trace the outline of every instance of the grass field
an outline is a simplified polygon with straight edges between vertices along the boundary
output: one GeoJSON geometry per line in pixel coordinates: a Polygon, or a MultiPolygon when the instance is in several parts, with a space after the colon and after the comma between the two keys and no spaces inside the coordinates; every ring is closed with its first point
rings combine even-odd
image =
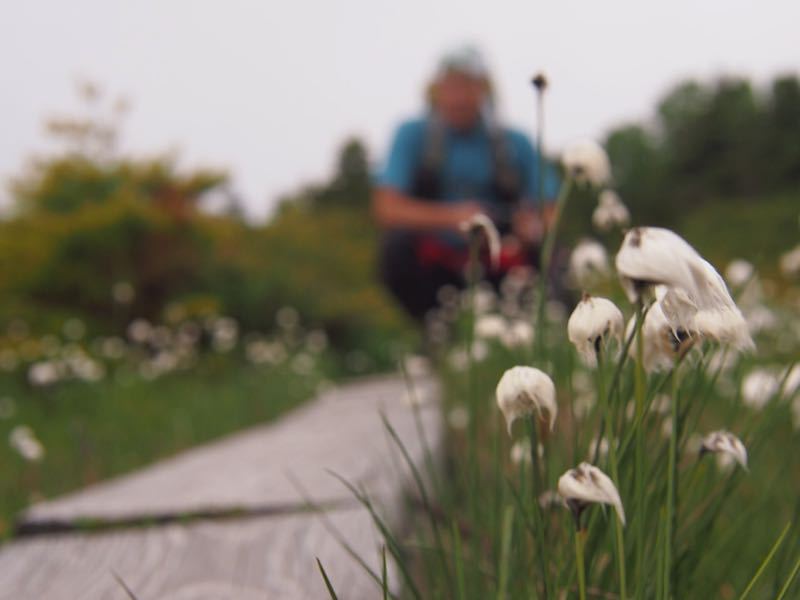
{"type": "Polygon", "coordinates": [[[237,430],[273,419],[311,397],[336,369],[321,356],[311,358],[307,352],[272,365],[251,363],[237,351],[229,354],[208,353],[202,356],[189,369],[176,369],[158,376],[143,376],[140,367],[125,363],[111,367],[104,377],[96,381],[69,380],[43,386],[32,385],[24,370],[0,376],[0,435],[4,441],[0,448],[0,533],[10,535],[15,513],[32,502],[76,489],[131,470],[182,450],[237,430]],[[28,426],[45,451],[40,460],[26,460],[11,444],[12,431],[21,426],[28,426]]]}
{"type": "MultiPolygon", "coordinates": [[[[792,275],[779,272],[777,258],[797,244],[797,209],[788,198],[769,206],[738,211],[719,206],[687,220],[687,239],[714,258],[740,308],[756,349],[739,352],[699,329],[678,346],[676,329],[658,328],[658,335],[669,341],[666,361],[652,370],[633,330],[601,351],[595,340],[596,368],[585,364],[566,335],[570,308],[548,303],[544,327],[530,329],[537,290],[522,303],[516,285],[502,286],[498,296],[485,289],[456,296],[437,315],[453,333],[440,364],[445,383],[448,432],[443,469],[419,478],[421,489],[411,532],[385,532],[386,553],[396,561],[404,598],[512,599],[615,598],[698,599],[797,598],[800,590],[800,467],[794,458],[800,450],[800,291],[792,275]],[[553,431],[535,410],[517,420],[510,432],[498,406],[498,381],[514,365],[534,366],[553,381],[558,414],[553,431]],[[624,524],[605,495],[567,505],[558,480],[584,461],[608,474],[628,518],[624,524]],[[746,448],[746,468],[736,463],[733,451],[702,451],[712,432],[730,431],[746,448]],[[761,232],[773,231],[771,240],[749,239],[747,219],[761,232]],[[730,258],[752,259],[757,266],[741,264],[726,268],[730,258]]],[[[637,309],[627,301],[612,267],[585,290],[611,298],[633,328],[637,309]]],[[[607,240],[607,252],[616,253],[620,243],[607,240]]],[[[660,267],[668,271],[679,254],[660,267]]]]}

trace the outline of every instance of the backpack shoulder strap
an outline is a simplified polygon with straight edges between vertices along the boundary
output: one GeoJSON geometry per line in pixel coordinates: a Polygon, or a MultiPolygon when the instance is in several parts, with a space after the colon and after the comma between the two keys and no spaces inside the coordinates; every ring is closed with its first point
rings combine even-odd
{"type": "Polygon", "coordinates": [[[423,147],[420,160],[417,166],[413,184],[412,195],[425,200],[436,200],[441,198],[441,172],[444,160],[445,148],[445,130],[441,121],[434,116],[429,116],[425,125],[423,147]]]}

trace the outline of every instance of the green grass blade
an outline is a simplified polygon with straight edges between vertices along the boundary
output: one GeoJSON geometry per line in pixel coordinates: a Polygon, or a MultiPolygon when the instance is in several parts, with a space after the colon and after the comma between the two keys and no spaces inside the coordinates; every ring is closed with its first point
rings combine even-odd
{"type": "Polygon", "coordinates": [[[411,472],[419,492],[425,511],[429,518],[431,528],[433,532],[436,545],[443,572],[449,589],[452,595],[453,586],[450,569],[446,559],[444,545],[441,536],[441,532],[431,505],[423,479],[417,467],[409,454],[407,449],[394,428],[383,413],[380,415],[385,428],[402,455],[411,472]]]}
{"type": "Polygon", "coordinates": [[[497,600],[505,600],[507,592],[512,531],[514,512],[514,507],[509,505],[505,509],[503,519],[501,543],[501,551],[498,569],[499,574],[498,579],[498,583],[497,600]]]}
{"type": "Polygon", "coordinates": [[[798,556],[798,560],[796,561],[794,566],[791,572],[779,594],[776,598],[776,600],[782,600],[786,594],[789,590],[797,574],[800,569],[800,556],[798,556]]]}
{"type": "MultiPolygon", "coordinates": [[[[772,559],[782,543],[792,524],[788,523],[784,528],[782,532],[763,561],[743,592],[740,596],[738,600],[744,600],[748,595],[772,559]]],[[[790,579],[788,583],[791,581],[791,576],[790,579]]]]}
{"type": "Polygon", "coordinates": [[[383,600],[389,600],[388,579],[387,571],[386,550],[386,546],[384,545],[381,550],[382,566],[382,584],[383,600]]]}
{"type": "Polygon", "coordinates": [[[286,476],[298,492],[307,506],[317,514],[321,522],[325,528],[339,544],[346,553],[361,566],[370,577],[374,581],[379,585],[381,584],[379,575],[373,570],[348,542],[342,533],[331,521],[327,516],[324,508],[312,500],[306,489],[302,485],[291,473],[287,473],[286,476]]]}
{"type": "Polygon", "coordinates": [[[458,600],[466,600],[466,587],[462,552],[461,537],[457,521],[453,520],[452,525],[452,534],[454,553],[454,562],[456,579],[457,593],[458,600]]]}
{"type": "Polygon", "coordinates": [[[338,600],[338,597],[324,568],[321,562],[318,557],[315,557],[318,567],[323,578],[331,600],[338,600]]]}
{"type": "MultiPolygon", "coordinates": [[[[401,546],[394,536],[389,528],[377,512],[368,496],[364,493],[355,488],[355,486],[333,471],[328,470],[329,475],[330,474],[343,484],[368,511],[375,525],[387,543],[390,551],[394,557],[402,575],[408,587],[409,592],[416,598],[421,598],[420,592],[406,566],[401,546]]],[[[382,581],[378,579],[378,580],[382,587],[382,581]]]]}

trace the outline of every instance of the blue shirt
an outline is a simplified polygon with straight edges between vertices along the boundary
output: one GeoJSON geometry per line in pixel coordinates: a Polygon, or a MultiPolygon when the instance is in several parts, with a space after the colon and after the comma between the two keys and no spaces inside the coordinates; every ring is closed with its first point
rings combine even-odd
{"type": "MultiPolygon", "coordinates": [[[[438,200],[446,202],[475,200],[491,204],[499,201],[494,195],[492,187],[493,172],[492,144],[490,134],[485,125],[481,123],[466,131],[459,131],[446,128],[444,135],[444,147],[440,186],[441,196],[438,200]]],[[[376,179],[377,185],[392,188],[406,194],[412,194],[415,176],[422,163],[426,142],[427,118],[405,121],[397,128],[386,160],[376,179]]],[[[529,140],[523,133],[510,129],[503,129],[510,160],[520,178],[523,200],[532,201],[539,196],[539,163],[537,153],[529,140]]],[[[558,195],[559,179],[552,165],[545,165],[544,196],[546,200],[552,200],[558,195]]]]}

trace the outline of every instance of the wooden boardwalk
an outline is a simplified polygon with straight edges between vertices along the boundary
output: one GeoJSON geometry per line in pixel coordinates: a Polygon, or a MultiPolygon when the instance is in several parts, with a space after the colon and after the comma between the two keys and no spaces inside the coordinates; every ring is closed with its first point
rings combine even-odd
{"type": "Polygon", "coordinates": [[[417,465],[438,454],[442,430],[437,384],[429,378],[414,381],[418,410],[412,409],[405,383],[398,377],[377,377],[350,384],[331,391],[276,422],[254,428],[186,452],[136,472],[30,508],[21,518],[21,530],[32,533],[0,548],[0,600],[67,598],[125,600],[130,598],[116,578],[122,579],[139,600],[157,599],[192,600],[268,598],[291,599],[328,597],[314,559],[319,556],[342,598],[375,598],[380,590],[361,565],[346,554],[336,532],[378,573],[380,539],[367,512],[331,472],[368,491],[392,527],[403,526],[406,493],[413,488],[409,471],[380,418],[385,415],[417,465]],[[97,532],[79,531],[81,523],[101,524],[106,528],[97,532]],[[309,509],[309,501],[327,507],[323,516],[309,509]]]}

